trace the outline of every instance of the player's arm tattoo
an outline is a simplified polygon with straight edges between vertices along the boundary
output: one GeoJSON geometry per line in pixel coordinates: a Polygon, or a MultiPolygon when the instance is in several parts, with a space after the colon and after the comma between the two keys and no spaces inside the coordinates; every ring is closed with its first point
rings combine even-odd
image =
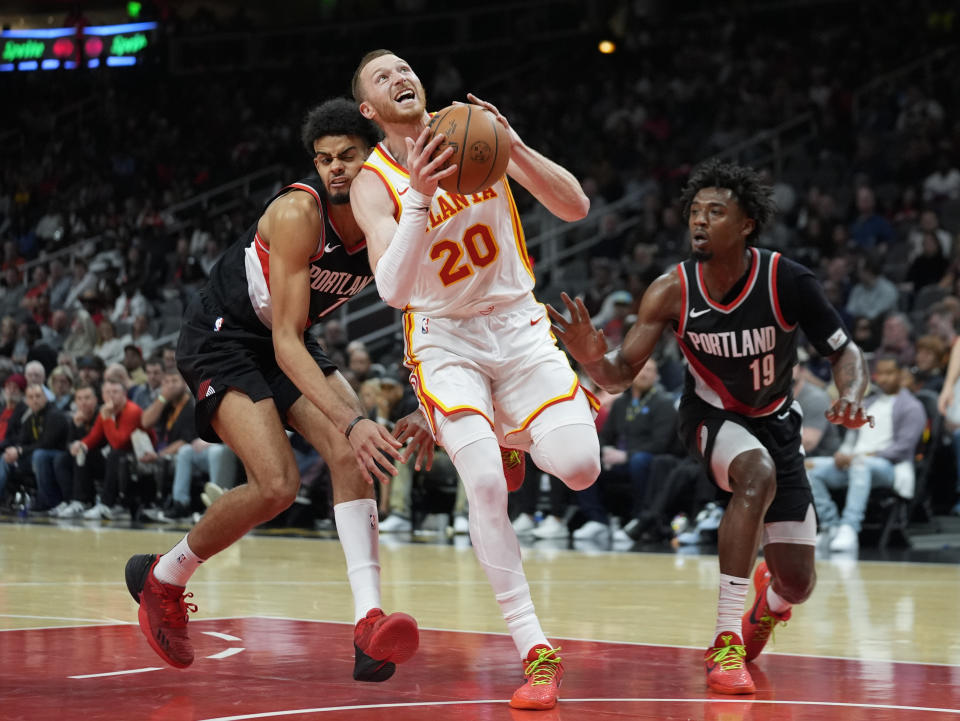
{"type": "Polygon", "coordinates": [[[865,359],[858,346],[851,342],[846,345],[843,349],[831,357],[831,361],[834,380],[838,390],[840,398],[859,403],[865,394],[868,387],[869,374],[865,359]]]}

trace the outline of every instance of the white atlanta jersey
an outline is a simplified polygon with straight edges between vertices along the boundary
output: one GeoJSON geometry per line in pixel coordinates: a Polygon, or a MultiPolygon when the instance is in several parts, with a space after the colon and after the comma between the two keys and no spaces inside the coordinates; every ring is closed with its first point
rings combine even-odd
{"type": "MultiPolygon", "coordinates": [[[[514,199],[505,176],[484,192],[467,195],[449,193],[438,188],[432,199],[428,215],[423,250],[409,304],[405,309],[435,317],[464,318],[506,309],[522,301],[531,302],[534,277],[514,199]]],[[[394,202],[394,217],[399,222],[410,180],[408,171],[396,162],[381,142],[369,156],[364,166],[381,179],[394,202]]]]}

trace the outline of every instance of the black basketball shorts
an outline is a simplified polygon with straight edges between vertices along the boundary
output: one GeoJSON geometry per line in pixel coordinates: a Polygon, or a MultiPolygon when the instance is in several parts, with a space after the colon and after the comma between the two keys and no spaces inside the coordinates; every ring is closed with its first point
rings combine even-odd
{"type": "MultiPolygon", "coordinates": [[[[210,424],[214,414],[227,390],[232,388],[248,396],[255,402],[272,397],[281,418],[285,420],[287,411],[302,394],[277,365],[271,333],[265,328],[257,332],[249,330],[234,321],[202,290],[188,305],[185,311],[176,351],[177,366],[196,400],[196,424],[199,437],[211,442],[221,441],[210,424]]],[[[338,370],[314,338],[306,337],[305,342],[308,351],[325,374],[329,375],[338,370]]]]}
{"type": "Polygon", "coordinates": [[[691,455],[701,461],[712,481],[722,488],[710,466],[718,433],[725,422],[735,423],[756,439],[770,454],[776,469],[776,494],[764,518],[765,523],[788,521],[802,522],[813,502],[812,492],[805,471],[801,440],[802,414],[797,404],[768,416],[752,418],[717,408],[690,394],[685,394],[679,406],[679,435],[691,455]]]}

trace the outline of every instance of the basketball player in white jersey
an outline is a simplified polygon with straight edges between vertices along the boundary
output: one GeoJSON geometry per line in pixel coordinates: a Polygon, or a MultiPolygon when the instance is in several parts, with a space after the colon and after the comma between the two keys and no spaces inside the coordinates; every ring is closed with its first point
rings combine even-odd
{"type": "MultiPolygon", "coordinates": [[[[525,668],[526,682],[513,694],[511,705],[518,708],[553,708],[563,670],[558,652],[550,646],[537,619],[521,563],[520,548],[507,515],[507,489],[498,446],[528,450],[539,467],[579,491],[594,482],[600,470],[599,447],[589,399],[551,334],[545,310],[532,294],[534,279],[515,203],[505,176],[485,191],[468,196],[448,194],[438,189],[438,181],[457,168],[440,169],[450,156],[449,148],[430,161],[442,138],[428,142],[424,88],[408,63],[388,50],[368,52],[353,77],[353,92],[362,113],[380,126],[386,136],[369,157],[351,188],[351,204],[368,243],[368,252],[380,295],[392,306],[404,309],[405,363],[437,439],[453,460],[468,495],[470,532],[475,552],[489,579],[525,668]]],[[[557,216],[570,222],[586,216],[590,204],[574,175],[528,147],[493,106],[468,94],[469,100],[490,110],[510,133],[513,147],[507,173],[557,216]]]]}

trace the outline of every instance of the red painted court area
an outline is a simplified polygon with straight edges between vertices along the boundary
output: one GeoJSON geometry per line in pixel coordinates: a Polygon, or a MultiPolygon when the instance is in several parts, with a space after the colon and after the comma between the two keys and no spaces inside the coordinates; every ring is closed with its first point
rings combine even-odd
{"type": "Polygon", "coordinates": [[[576,641],[561,641],[567,670],[559,706],[551,712],[520,712],[508,708],[506,701],[523,678],[508,636],[423,630],[420,652],[384,684],[363,684],[352,681],[352,627],[348,625],[255,617],[190,622],[198,657],[193,666],[183,672],[164,666],[147,645],[136,626],[93,626],[0,632],[0,719],[7,721],[125,720],[182,721],[241,719],[320,719],[328,721],[451,719],[529,721],[578,721],[582,719],[708,719],[712,721],[841,719],[845,721],[916,721],[960,717],[960,667],[828,659],[769,654],[750,666],[759,691],[754,697],[711,697],[704,684],[700,650],[695,649],[576,641]]]}

